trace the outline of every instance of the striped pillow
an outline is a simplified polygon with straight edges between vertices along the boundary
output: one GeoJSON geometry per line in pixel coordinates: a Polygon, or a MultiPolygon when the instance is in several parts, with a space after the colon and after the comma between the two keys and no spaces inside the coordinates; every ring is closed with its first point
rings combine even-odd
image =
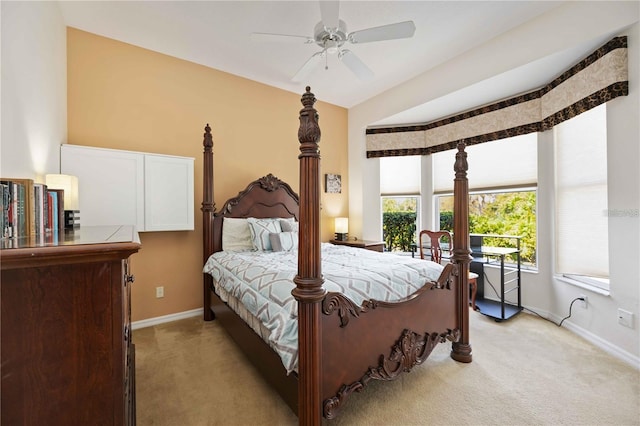
{"type": "Polygon", "coordinates": [[[278,233],[270,233],[270,240],[273,252],[284,251],[289,251],[297,249],[298,245],[298,232],[282,232],[278,233]]]}
{"type": "Polygon", "coordinates": [[[279,233],[282,231],[280,223],[280,219],[264,218],[266,219],[247,218],[253,244],[256,250],[261,251],[271,251],[272,249],[269,234],[272,233],[279,233]]]}

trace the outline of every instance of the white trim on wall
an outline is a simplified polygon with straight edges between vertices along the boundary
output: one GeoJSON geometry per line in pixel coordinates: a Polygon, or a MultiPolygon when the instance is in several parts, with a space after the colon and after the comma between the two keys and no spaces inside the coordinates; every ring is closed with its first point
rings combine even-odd
{"type": "Polygon", "coordinates": [[[132,322],[132,330],[144,328],[179,320],[203,315],[203,308],[199,308],[191,310],[172,314],[146,319],[138,321],[132,322]]]}
{"type": "MultiPolygon", "coordinates": [[[[630,353],[619,347],[570,321],[564,321],[563,326],[572,332],[588,341],[609,354],[615,357],[637,369],[640,370],[640,357],[630,353]]],[[[548,318],[557,323],[563,319],[549,312],[548,318]]]]}

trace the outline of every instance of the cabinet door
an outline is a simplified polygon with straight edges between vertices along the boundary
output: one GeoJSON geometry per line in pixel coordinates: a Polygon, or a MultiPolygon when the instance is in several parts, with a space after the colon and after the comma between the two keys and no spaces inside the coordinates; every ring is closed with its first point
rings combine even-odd
{"type": "Polygon", "coordinates": [[[134,225],[139,230],[144,230],[144,158],[143,154],[132,152],[72,145],[61,145],[61,173],[78,176],[80,219],[81,226],[126,225],[134,225]]]}
{"type": "Polygon", "coordinates": [[[144,158],[145,174],[145,231],[194,230],[194,158],[146,154],[144,158]]]}
{"type": "Polygon", "coordinates": [[[82,226],[127,225],[135,225],[138,232],[151,231],[194,230],[194,158],[129,151],[107,149],[64,144],[61,149],[61,172],[77,176],[79,188],[80,222],[82,226]]]}

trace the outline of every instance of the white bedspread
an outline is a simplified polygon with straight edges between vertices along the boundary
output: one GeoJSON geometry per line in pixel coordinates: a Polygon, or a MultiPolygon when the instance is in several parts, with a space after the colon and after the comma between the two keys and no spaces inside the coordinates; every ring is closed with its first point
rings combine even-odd
{"type": "MultiPolygon", "coordinates": [[[[268,342],[279,354],[288,372],[294,371],[297,366],[297,302],[290,293],[295,287],[293,279],[297,273],[297,251],[284,252],[219,252],[211,255],[204,267],[204,272],[212,275],[216,289],[220,287],[243,303],[249,312],[261,320],[270,333],[268,342]]],[[[428,281],[437,280],[443,267],[434,262],[403,256],[323,243],[322,248],[322,272],[324,279],[324,288],[329,292],[341,292],[359,305],[366,300],[395,301],[411,295],[428,281]]]]}

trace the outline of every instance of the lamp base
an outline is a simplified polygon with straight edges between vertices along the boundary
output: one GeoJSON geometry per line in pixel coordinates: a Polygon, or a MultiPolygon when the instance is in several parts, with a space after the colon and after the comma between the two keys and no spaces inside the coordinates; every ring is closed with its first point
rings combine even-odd
{"type": "Polygon", "coordinates": [[[64,210],[64,225],[65,229],[76,229],[80,228],[80,214],[79,210],[64,210]]]}
{"type": "Polygon", "coordinates": [[[348,239],[348,233],[335,233],[335,240],[340,241],[347,241],[348,239]]]}

